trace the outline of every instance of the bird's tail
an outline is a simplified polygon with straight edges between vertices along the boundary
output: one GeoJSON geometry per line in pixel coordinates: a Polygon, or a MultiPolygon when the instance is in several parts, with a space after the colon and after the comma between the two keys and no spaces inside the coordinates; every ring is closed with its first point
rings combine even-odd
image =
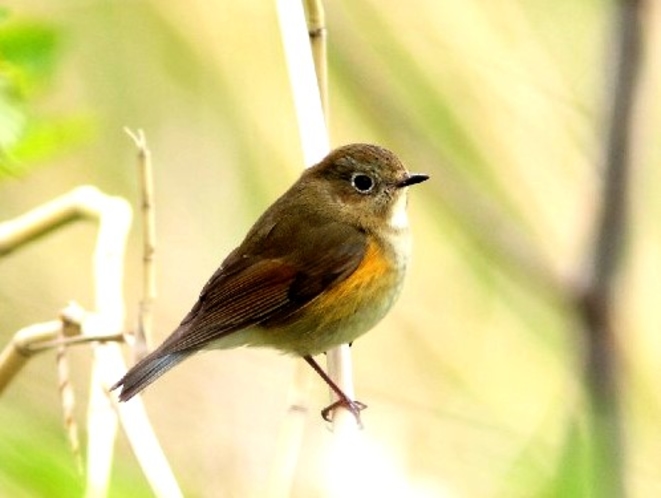
{"type": "Polygon", "coordinates": [[[117,383],[112,386],[111,390],[115,390],[121,386],[121,391],[119,395],[120,401],[127,401],[140,392],[162,375],[192,354],[192,351],[179,351],[167,353],[163,353],[159,348],[141,360],[128,371],[117,383]]]}

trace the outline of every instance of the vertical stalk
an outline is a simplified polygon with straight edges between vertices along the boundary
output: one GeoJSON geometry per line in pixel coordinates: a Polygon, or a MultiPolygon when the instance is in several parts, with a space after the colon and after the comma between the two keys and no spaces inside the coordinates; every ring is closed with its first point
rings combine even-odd
{"type": "Polygon", "coordinates": [[[141,205],[143,240],[143,283],[142,296],[139,307],[138,322],[133,349],[136,362],[142,359],[149,351],[151,346],[152,324],[152,309],[156,294],[156,272],[154,260],[156,245],[153,174],[151,155],[143,131],[139,130],[135,133],[125,127],[126,132],[134,142],[138,150],[138,165],[141,196],[141,205]]]}

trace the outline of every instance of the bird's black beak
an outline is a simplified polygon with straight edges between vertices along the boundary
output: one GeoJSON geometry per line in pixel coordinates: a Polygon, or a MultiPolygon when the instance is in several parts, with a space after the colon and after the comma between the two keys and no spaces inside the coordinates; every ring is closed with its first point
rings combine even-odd
{"type": "Polygon", "coordinates": [[[421,183],[429,179],[429,176],[425,174],[410,174],[408,177],[401,181],[396,184],[396,187],[399,188],[407,187],[416,184],[421,183]]]}

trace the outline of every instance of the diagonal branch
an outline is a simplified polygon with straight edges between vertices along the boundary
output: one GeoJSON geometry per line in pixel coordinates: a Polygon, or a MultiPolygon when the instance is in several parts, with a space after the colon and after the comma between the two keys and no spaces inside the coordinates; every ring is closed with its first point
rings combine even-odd
{"type": "Polygon", "coordinates": [[[619,266],[627,232],[630,158],[631,153],[632,115],[640,63],[641,43],[640,0],[622,0],[617,4],[616,44],[614,52],[614,82],[606,142],[604,148],[604,177],[593,249],[586,288],[579,302],[587,343],[585,377],[594,429],[593,439],[600,468],[599,490],[598,496],[623,496],[623,439],[620,415],[619,381],[620,363],[617,335],[613,321],[615,276],[619,266]]]}

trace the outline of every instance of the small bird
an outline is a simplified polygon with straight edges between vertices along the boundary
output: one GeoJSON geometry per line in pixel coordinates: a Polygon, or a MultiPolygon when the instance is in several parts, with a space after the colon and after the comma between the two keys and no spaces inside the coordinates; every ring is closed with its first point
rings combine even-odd
{"type": "Polygon", "coordinates": [[[407,187],[428,180],[428,175],[410,173],[392,152],[376,145],[351,144],[335,149],[318,164],[305,170],[300,177],[254,224],[239,247],[231,252],[203,288],[197,301],[178,327],[160,346],[130,369],[111,389],[121,388],[119,400],[127,401],[180,362],[201,350],[233,348],[243,346],[264,346],[304,358],[337,395],[338,401],[321,411],[323,418],[329,421],[331,412],[338,406],[348,408],[360,424],[359,412],[367,406],[346,396],[312,357],[342,344],[351,343],[383,318],[399,295],[411,252],[411,241],[407,217],[407,187]]]}

